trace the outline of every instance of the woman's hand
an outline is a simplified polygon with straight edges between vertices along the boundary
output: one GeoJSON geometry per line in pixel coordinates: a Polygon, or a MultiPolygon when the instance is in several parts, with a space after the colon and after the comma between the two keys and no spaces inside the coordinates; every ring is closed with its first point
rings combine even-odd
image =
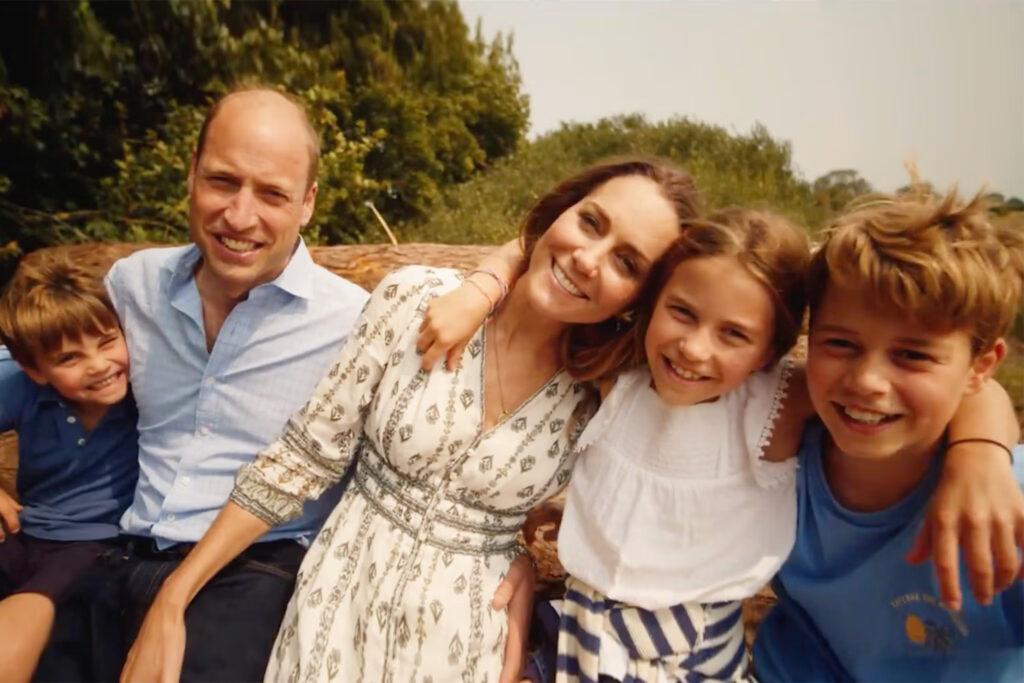
{"type": "Polygon", "coordinates": [[[532,609],[536,576],[530,559],[525,555],[521,555],[513,561],[505,578],[496,590],[492,602],[492,609],[499,610],[508,608],[508,630],[503,667],[499,679],[499,683],[514,683],[519,680],[524,661],[525,650],[528,642],[529,625],[532,609]]]}
{"type": "Polygon", "coordinates": [[[981,442],[955,444],[947,453],[943,476],[930,504],[923,527],[906,559],[913,563],[923,562],[932,554],[938,577],[942,600],[950,609],[959,610],[962,603],[959,572],[959,550],[962,545],[973,594],[981,605],[990,604],[994,594],[1006,588],[1021,575],[1020,549],[1024,549],[1024,496],[1016,480],[1005,450],[997,446],[981,442]]]}
{"type": "Polygon", "coordinates": [[[473,283],[464,282],[456,289],[430,301],[424,316],[416,346],[422,353],[422,369],[429,371],[443,355],[446,359],[446,367],[452,371],[456,369],[464,349],[478,328],[486,319],[490,311],[492,301],[497,301],[500,291],[493,279],[486,276],[472,275],[473,283]],[[488,287],[494,290],[493,298],[488,300],[478,285],[488,291],[488,287]]]}
{"type": "Polygon", "coordinates": [[[180,680],[185,650],[186,634],[184,619],[184,607],[168,597],[162,589],[148,611],[123,667],[119,683],[176,683],[180,680]]]}

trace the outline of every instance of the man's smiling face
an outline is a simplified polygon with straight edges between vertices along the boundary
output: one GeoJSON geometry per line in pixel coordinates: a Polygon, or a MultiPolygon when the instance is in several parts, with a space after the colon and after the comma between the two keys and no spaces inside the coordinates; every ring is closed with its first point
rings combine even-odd
{"type": "Polygon", "coordinates": [[[307,129],[295,104],[272,92],[252,91],[228,96],[209,125],[202,151],[193,161],[189,176],[190,206],[190,236],[202,253],[201,271],[204,281],[233,298],[242,298],[253,288],[276,278],[288,264],[297,242],[300,229],[311,218],[317,187],[308,180],[310,147],[307,129]]]}

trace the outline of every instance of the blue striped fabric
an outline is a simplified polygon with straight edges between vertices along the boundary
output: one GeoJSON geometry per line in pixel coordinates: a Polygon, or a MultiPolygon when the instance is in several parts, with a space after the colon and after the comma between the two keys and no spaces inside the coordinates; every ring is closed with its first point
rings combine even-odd
{"type": "Polygon", "coordinates": [[[601,673],[600,654],[603,647],[623,648],[629,658],[623,683],[670,681],[737,681],[746,679],[747,663],[741,616],[741,602],[687,603],[657,610],[647,610],[612,601],[578,579],[570,577],[559,623],[556,681],[560,683],[596,683],[601,673]]]}

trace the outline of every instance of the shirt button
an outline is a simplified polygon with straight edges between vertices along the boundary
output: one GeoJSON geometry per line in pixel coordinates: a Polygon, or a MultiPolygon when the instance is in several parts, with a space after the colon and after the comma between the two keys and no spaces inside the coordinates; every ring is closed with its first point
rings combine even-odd
{"type": "Polygon", "coordinates": [[[201,435],[205,436],[209,434],[209,428],[205,426],[202,426],[199,431],[201,435]]]}
{"type": "Polygon", "coordinates": [[[215,382],[215,378],[213,377],[210,377],[206,378],[205,383],[208,386],[212,386],[215,382]]]}
{"type": "Polygon", "coordinates": [[[169,513],[167,516],[167,520],[173,522],[176,518],[175,514],[173,513],[169,513]]]}
{"type": "Polygon", "coordinates": [[[73,424],[77,421],[75,417],[73,416],[67,416],[66,420],[67,422],[68,423],[73,424]]]}
{"type": "Polygon", "coordinates": [[[84,445],[86,443],[86,439],[84,438],[80,438],[77,440],[77,444],[80,446],[84,445]]]}

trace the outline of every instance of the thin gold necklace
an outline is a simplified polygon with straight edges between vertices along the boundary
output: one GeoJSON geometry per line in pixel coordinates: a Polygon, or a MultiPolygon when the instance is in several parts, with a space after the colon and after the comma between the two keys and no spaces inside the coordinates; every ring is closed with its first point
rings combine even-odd
{"type": "Polygon", "coordinates": [[[499,424],[507,417],[508,412],[505,406],[501,367],[500,356],[500,343],[497,338],[498,334],[497,329],[497,321],[492,317],[492,327],[495,339],[494,352],[499,392],[499,403],[501,410],[498,420],[499,424]]]}

